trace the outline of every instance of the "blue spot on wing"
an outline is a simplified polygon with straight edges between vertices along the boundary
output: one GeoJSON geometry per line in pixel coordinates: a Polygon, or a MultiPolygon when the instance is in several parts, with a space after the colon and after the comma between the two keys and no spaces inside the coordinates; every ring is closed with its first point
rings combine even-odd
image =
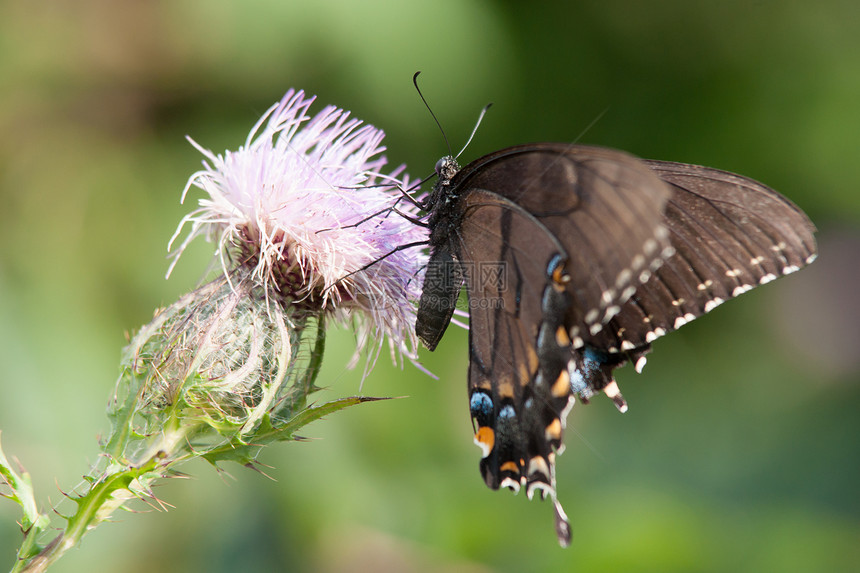
{"type": "Polygon", "coordinates": [[[490,425],[494,410],[494,406],[492,400],[488,394],[480,391],[475,391],[470,398],[470,409],[472,417],[475,418],[479,425],[484,426],[490,425]]]}

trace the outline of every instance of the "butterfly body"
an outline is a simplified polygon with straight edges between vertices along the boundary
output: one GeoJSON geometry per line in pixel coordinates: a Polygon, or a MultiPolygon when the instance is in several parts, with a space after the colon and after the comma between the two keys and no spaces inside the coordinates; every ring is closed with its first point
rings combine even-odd
{"type": "Polygon", "coordinates": [[[428,212],[430,256],[416,321],[416,333],[429,349],[435,349],[453,315],[461,287],[466,286],[470,318],[469,401],[476,443],[482,449],[481,472],[489,488],[525,489],[530,499],[536,491],[553,499],[558,537],[563,546],[570,542],[570,526],[556,497],[555,458],[563,449],[563,428],[575,395],[586,403],[596,392],[604,391],[622,412],[627,406],[613,378],[613,370],[631,360],[640,371],[652,341],[745,291],[802,267],[815,256],[814,227],[800,210],[776,192],[749,179],[716,170],[680,164],[642,161],[620,151],[578,145],[539,143],[502,149],[460,168],[450,156],[437,163],[438,181],[423,205],[428,212]]]}

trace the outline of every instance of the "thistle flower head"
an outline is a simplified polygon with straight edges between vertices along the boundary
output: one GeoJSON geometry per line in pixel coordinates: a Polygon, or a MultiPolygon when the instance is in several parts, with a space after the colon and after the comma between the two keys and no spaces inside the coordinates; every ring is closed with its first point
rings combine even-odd
{"type": "Polygon", "coordinates": [[[192,239],[201,234],[216,242],[225,275],[233,265],[244,265],[271,296],[295,312],[325,313],[342,322],[355,319],[358,335],[357,355],[373,337],[381,343],[386,334],[394,359],[403,354],[414,358],[416,345],[413,330],[415,314],[413,302],[419,295],[421,280],[415,278],[427,261],[419,249],[396,251],[398,246],[427,240],[425,230],[389,210],[396,203],[399,210],[414,214],[414,207],[401,197],[409,182],[402,166],[386,174],[382,131],[353,118],[345,111],[330,105],[312,117],[307,113],[314,99],[291,89],[280,102],[271,107],[252,129],[243,147],[217,155],[188,139],[206,158],[203,169],[190,177],[183,196],[194,186],[207,194],[199,201],[199,208],[185,218],[176,233],[188,222],[192,228],[173,255],[178,258],[192,239]]]}

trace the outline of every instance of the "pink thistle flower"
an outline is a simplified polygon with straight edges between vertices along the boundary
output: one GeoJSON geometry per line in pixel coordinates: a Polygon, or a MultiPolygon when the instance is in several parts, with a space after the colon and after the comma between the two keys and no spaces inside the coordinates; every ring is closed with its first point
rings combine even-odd
{"type": "Polygon", "coordinates": [[[280,102],[272,106],[253,127],[243,147],[217,155],[188,139],[206,158],[203,169],[190,177],[182,196],[193,186],[205,192],[198,209],[183,218],[170,245],[188,222],[192,229],[174,252],[173,266],[190,241],[201,234],[217,243],[216,251],[226,275],[234,263],[250,269],[252,277],[266,288],[267,296],[298,313],[328,314],[341,323],[353,321],[357,331],[357,347],[352,366],[372,338],[377,341],[367,368],[371,368],[386,335],[394,362],[402,355],[415,360],[417,343],[414,333],[415,301],[420,296],[421,274],[427,256],[418,248],[395,251],[399,245],[427,241],[427,230],[386,209],[397,204],[400,211],[415,215],[417,210],[403,198],[400,189],[407,189],[410,183],[401,166],[386,174],[382,131],[353,118],[348,112],[330,105],[312,117],[307,112],[315,98],[291,89],[280,102]]]}

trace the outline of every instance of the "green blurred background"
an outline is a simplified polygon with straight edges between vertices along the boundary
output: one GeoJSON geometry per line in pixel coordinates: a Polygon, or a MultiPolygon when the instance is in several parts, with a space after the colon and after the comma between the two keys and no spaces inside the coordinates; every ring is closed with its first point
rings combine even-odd
{"type": "MultiPolygon", "coordinates": [[[[171,481],[156,492],[176,509],[122,514],[93,533],[51,571],[531,571],[848,571],[860,565],[860,301],[860,3],[849,1],[595,2],[409,1],[53,1],[5,0],[0,6],[0,425],[4,449],[31,471],[40,500],[58,502],[95,460],[125,332],[147,322],[155,308],[173,301],[203,276],[213,246],[199,241],[165,282],[167,239],[198,197],[181,207],[178,194],[202,158],[183,138],[187,133],[213,151],[238,148],[259,115],[291,86],[319,95],[318,107],[331,102],[386,130],[391,163],[407,162],[413,175],[425,176],[447,148],[409,81],[421,69],[422,87],[455,147],[464,141],[484,103],[496,103],[464,157],[467,161],[507,145],[546,140],[579,141],[622,148],[640,156],[712,165],[764,180],[802,206],[819,226],[821,258],[808,270],[748,294],[658,343],[643,374],[622,370],[618,379],[632,410],[620,416],[606,399],[573,409],[558,473],[560,496],[574,524],[573,547],[557,548],[549,505],[486,489],[480,478],[466,402],[466,335],[455,329],[425,362],[440,380],[383,362],[360,389],[360,373],[344,369],[355,342],[348,331],[331,332],[322,383],[330,387],[320,399],[359,393],[409,397],[355,407],[309,427],[305,433],[320,440],[272,447],[261,457],[275,481],[236,466],[221,476],[202,463],[185,466],[192,479],[171,481]]],[[[11,566],[19,538],[17,505],[0,500],[0,569],[11,566]]]]}

